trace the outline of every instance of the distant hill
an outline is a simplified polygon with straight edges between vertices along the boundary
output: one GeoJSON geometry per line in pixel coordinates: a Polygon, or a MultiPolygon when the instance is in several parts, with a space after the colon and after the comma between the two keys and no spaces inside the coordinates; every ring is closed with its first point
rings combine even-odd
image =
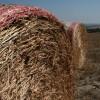
{"type": "Polygon", "coordinates": [[[87,32],[92,33],[96,32],[100,32],[100,24],[85,24],[86,28],[87,28],[87,32]]]}

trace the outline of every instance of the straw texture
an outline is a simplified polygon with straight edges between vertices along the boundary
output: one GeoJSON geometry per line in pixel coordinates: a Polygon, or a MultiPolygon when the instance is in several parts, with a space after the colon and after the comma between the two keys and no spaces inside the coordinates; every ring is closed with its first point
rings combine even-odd
{"type": "Polygon", "coordinates": [[[71,37],[67,34],[63,24],[58,21],[57,18],[47,11],[36,7],[30,7],[14,5],[1,5],[0,8],[0,100],[74,100],[73,87],[74,87],[73,83],[73,79],[72,48],[71,37]]]}

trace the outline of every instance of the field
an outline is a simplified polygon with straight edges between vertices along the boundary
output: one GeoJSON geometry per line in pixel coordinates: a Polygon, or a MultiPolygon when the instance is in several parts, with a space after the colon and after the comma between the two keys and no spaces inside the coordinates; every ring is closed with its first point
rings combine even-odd
{"type": "Polygon", "coordinates": [[[97,32],[95,28],[98,28],[96,27],[94,28],[93,26],[92,30],[95,30],[90,32],[92,33],[88,33],[88,44],[86,60],[84,64],[83,69],[79,70],[78,75],[78,80],[77,78],[78,82],[77,86],[78,88],[78,95],[76,100],[100,100],[100,93],[99,95],[100,91],[100,31],[99,33],[97,29],[97,32]]]}

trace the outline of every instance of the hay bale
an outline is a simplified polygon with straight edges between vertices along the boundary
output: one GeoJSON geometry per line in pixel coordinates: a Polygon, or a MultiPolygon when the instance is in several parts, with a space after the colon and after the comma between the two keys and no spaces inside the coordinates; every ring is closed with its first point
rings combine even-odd
{"type": "Polygon", "coordinates": [[[83,91],[79,89],[82,88],[80,82],[81,84],[81,77],[80,79],[82,72],[83,74],[83,70],[86,66],[85,67],[87,52],[87,38],[88,38],[86,29],[84,25],[80,23],[68,23],[67,26],[68,27],[67,32],[70,36],[72,40],[69,40],[74,42],[72,42],[73,52],[73,64],[75,64],[74,67],[75,65],[74,69],[75,67],[75,74],[74,72],[75,76],[74,78],[75,80],[75,84],[74,82],[75,86],[75,100],[80,100],[83,98],[80,99],[80,97],[83,92],[83,91]]]}
{"type": "Polygon", "coordinates": [[[72,47],[69,35],[67,34],[63,24],[60,23],[57,19],[57,18],[47,11],[36,7],[30,7],[14,5],[1,5],[0,8],[0,100],[74,100],[73,87],[73,78],[72,73],[73,75],[72,58],[72,47]]]}
{"type": "Polygon", "coordinates": [[[87,49],[86,50],[87,46],[87,32],[84,24],[78,23],[77,23],[73,22],[75,23],[70,23],[69,25],[69,23],[65,25],[68,27],[67,33],[71,36],[69,37],[73,37],[71,38],[72,40],[70,41],[74,41],[72,43],[73,47],[72,45],[73,49],[74,52],[73,53],[74,64],[77,64],[74,66],[78,66],[76,67],[80,69],[80,67],[81,69],[84,63],[87,49]]]}

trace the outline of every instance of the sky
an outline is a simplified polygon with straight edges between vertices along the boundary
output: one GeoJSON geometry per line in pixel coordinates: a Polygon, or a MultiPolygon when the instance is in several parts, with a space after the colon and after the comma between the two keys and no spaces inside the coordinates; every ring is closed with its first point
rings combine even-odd
{"type": "Polygon", "coordinates": [[[100,0],[0,0],[0,3],[7,4],[19,4],[24,5],[35,6],[33,5],[48,9],[51,12],[58,17],[61,21],[68,22],[76,22],[78,21],[84,23],[91,24],[89,23],[96,24],[100,24],[100,0]]]}

